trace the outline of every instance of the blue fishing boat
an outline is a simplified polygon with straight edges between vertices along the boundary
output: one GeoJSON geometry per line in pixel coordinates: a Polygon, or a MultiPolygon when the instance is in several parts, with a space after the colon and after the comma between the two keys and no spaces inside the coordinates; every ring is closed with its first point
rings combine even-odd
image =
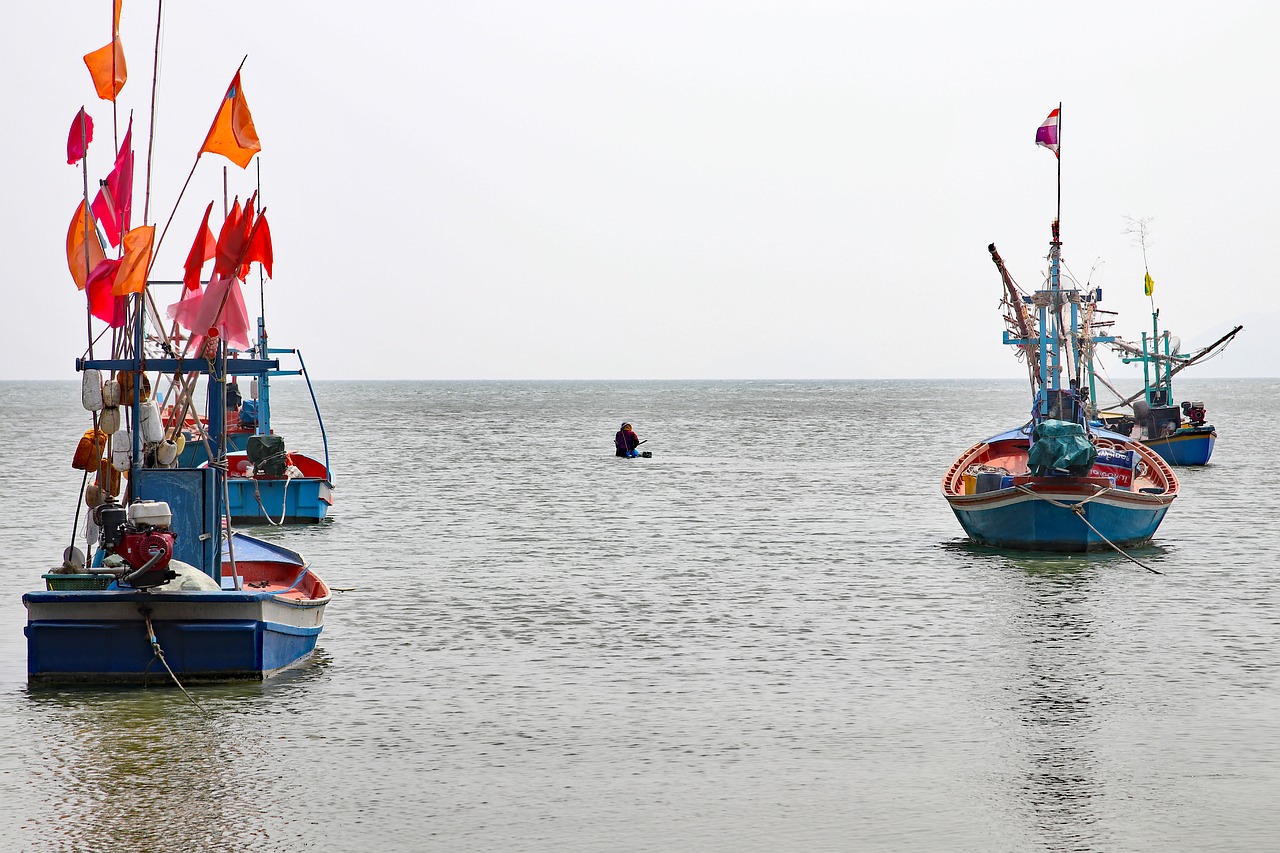
{"type": "MultiPolygon", "coordinates": [[[[76,530],[84,507],[83,551],[74,543],[62,551],[62,565],[43,575],[43,588],[26,593],[28,674],[32,683],[143,683],[172,680],[178,683],[264,679],[305,662],[315,649],[331,592],[299,552],[241,534],[228,523],[225,392],[229,378],[265,376],[279,369],[279,361],[268,357],[228,358],[228,337],[244,334],[243,322],[228,310],[243,302],[238,290],[243,269],[263,256],[254,253],[262,218],[239,220],[239,235],[228,242],[226,264],[233,273],[204,292],[193,288],[185,298],[189,309],[203,296],[202,340],[175,353],[171,334],[160,328],[153,298],[158,281],[148,279],[155,226],[128,227],[133,152],[128,132],[109,180],[115,229],[89,205],[87,149],[92,138],[90,121],[82,109],[68,144],[68,162],[83,158],[85,197],[72,220],[67,256],[73,279],[87,293],[89,356],[76,361],[89,428],[76,448],[71,466],[84,472],[76,505],[76,530]],[[181,466],[181,437],[166,426],[152,389],[167,378],[172,399],[189,406],[193,389],[204,379],[208,426],[199,439],[216,465],[181,466]],[[123,247],[121,258],[106,259],[102,236],[123,247]],[[94,357],[94,343],[109,340],[109,356],[94,357]]],[[[201,152],[224,154],[243,168],[260,147],[236,72],[201,152]]]]}
{"type": "Polygon", "coordinates": [[[327,437],[313,386],[300,350],[269,348],[264,320],[259,317],[257,346],[248,353],[263,358],[290,354],[297,359],[299,367],[293,370],[274,369],[255,374],[250,384],[250,398],[240,403],[238,414],[240,425],[254,429],[252,434],[245,436],[243,445],[228,453],[228,508],[231,521],[236,524],[286,524],[315,523],[324,521],[333,502],[333,483],[329,460],[327,437]],[[319,427],[324,455],[323,462],[301,452],[285,450],[284,439],[273,432],[271,424],[271,378],[282,376],[300,376],[305,380],[319,427]]]}
{"type": "MultiPolygon", "coordinates": [[[[1178,492],[1179,484],[1170,466],[1150,449],[1127,437],[1092,424],[1088,416],[1087,367],[1095,345],[1113,339],[1092,332],[1102,290],[1069,285],[1063,281],[1059,217],[1052,222],[1047,279],[1040,289],[1028,295],[1014,282],[994,244],[987,247],[1003,281],[1006,330],[1004,339],[1026,362],[1032,395],[1029,422],[981,441],[961,453],[943,477],[942,492],[970,540],[981,545],[1032,551],[1077,552],[1142,545],[1150,541],[1178,492]]],[[[1036,142],[1059,155],[1060,104],[1038,129],[1036,142]]],[[[1058,157],[1058,178],[1061,185],[1061,161],[1058,157]]]]}
{"type": "Polygon", "coordinates": [[[1050,268],[1046,286],[1030,295],[1023,294],[1009,274],[994,245],[988,248],[1004,280],[1007,330],[1004,340],[1027,359],[1032,391],[1031,419],[1025,424],[990,437],[962,452],[943,478],[943,493],[967,535],[974,543],[1018,550],[1078,552],[1143,545],[1151,539],[1179,490],[1173,470],[1151,450],[1121,434],[1089,423],[1083,369],[1089,347],[1107,338],[1089,333],[1089,321],[1101,297],[1100,291],[1064,287],[1060,278],[1060,239],[1056,220],[1050,247],[1050,268]]]}
{"type": "MultiPolygon", "coordinates": [[[[1140,345],[1117,339],[1108,343],[1111,348],[1121,354],[1123,363],[1142,363],[1144,376],[1143,390],[1095,413],[1099,422],[1140,442],[1154,451],[1169,464],[1177,466],[1203,466],[1209,463],[1217,438],[1217,430],[1207,420],[1205,403],[1187,399],[1174,405],[1173,376],[1182,370],[1221,352],[1244,327],[1239,325],[1210,345],[1192,353],[1181,354],[1177,340],[1167,331],[1159,331],[1159,310],[1152,308],[1152,333],[1143,332],[1140,345]],[[1113,411],[1128,406],[1132,412],[1113,411]]],[[[1091,381],[1096,372],[1091,360],[1091,381]]]]}

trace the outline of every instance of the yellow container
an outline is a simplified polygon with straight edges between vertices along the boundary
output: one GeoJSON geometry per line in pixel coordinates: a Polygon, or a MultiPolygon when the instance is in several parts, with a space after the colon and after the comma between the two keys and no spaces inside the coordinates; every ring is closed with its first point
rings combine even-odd
{"type": "Polygon", "coordinates": [[[962,477],[964,489],[962,494],[969,495],[976,494],[976,475],[965,473],[962,477]]]}

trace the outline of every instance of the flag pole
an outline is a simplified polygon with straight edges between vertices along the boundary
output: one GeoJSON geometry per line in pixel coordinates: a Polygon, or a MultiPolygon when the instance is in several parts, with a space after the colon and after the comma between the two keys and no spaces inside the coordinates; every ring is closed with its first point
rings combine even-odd
{"type": "Polygon", "coordinates": [[[163,17],[163,0],[157,0],[157,18],[153,67],[153,80],[151,92],[150,117],[150,123],[148,144],[147,165],[143,223],[147,224],[149,220],[149,206],[152,182],[152,172],[155,130],[156,103],[158,79],[158,68],[161,32],[163,17]]]}
{"type": "MultiPolygon", "coordinates": [[[[85,277],[86,313],[88,340],[88,358],[93,359],[92,313],[88,303],[88,279],[91,272],[89,268],[90,258],[89,234],[90,222],[90,209],[88,193],[88,183],[87,160],[88,151],[87,130],[87,115],[82,105],[79,121],[82,145],[84,149],[82,160],[83,190],[83,222],[85,277]]],[[[94,236],[97,240],[96,227],[94,236]]]]}
{"type": "Polygon", "coordinates": [[[1060,226],[1061,202],[1061,149],[1062,135],[1061,131],[1062,125],[1062,103],[1060,101],[1058,111],[1057,145],[1058,143],[1057,160],[1057,207],[1056,218],[1060,226]]]}

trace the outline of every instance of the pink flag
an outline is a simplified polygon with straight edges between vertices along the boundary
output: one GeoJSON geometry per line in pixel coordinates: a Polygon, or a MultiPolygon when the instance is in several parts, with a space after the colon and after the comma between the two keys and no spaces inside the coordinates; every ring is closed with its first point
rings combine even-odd
{"type": "Polygon", "coordinates": [[[93,120],[82,107],[73,121],[70,129],[67,146],[67,161],[70,166],[77,163],[84,157],[87,150],[87,146],[93,139],[93,120]]]}
{"type": "Polygon", "coordinates": [[[113,169],[106,179],[100,183],[100,189],[92,204],[92,210],[104,230],[110,245],[119,246],[122,234],[130,229],[133,182],[134,155],[131,145],[132,119],[123,140],[113,169]]]}
{"type": "Polygon", "coordinates": [[[214,277],[201,295],[198,291],[190,291],[176,304],[169,306],[168,313],[182,325],[192,332],[192,351],[198,353],[208,332],[215,329],[229,346],[244,350],[249,348],[249,322],[248,313],[239,281],[235,278],[214,277]]]}
{"type": "Polygon", "coordinates": [[[1059,157],[1059,109],[1055,108],[1038,128],[1036,134],[1036,144],[1049,149],[1054,153],[1055,157],[1059,157]]]}

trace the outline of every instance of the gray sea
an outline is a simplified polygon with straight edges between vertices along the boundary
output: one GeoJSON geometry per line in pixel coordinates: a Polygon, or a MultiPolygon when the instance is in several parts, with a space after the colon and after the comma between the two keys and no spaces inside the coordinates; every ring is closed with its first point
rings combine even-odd
{"type": "MultiPolygon", "coordinates": [[[[318,384],[337,486],[331,520],[317,527],[259,531],[304,552],[337,591],[313,662],[265,685],[196,687],[197,710],[177,689],[37,689],[26,686],[23,592],[37,587],[70,541],[80,477],[68,464],[86,423],[76,383],[0,383],[0,851],[1263,851],[1280,849],[1280,456],[1280,380],[1181,381],[1179,399],[1204,399],[1221,438],[1211,467],[1180,470],[1182,490],[1152,545],[1133,553],[1159,576],[1116,554],[1050,558],[970,547],[939,490],[945,468],[969,444],[1026,420],[1025,382],[363,382],[318,384]],[[654,458],[615,460],[611,435],[629,419],[654,458]]],[[[319,453],[320,441],[302,385],[273,385],[276,426],[294,449],[319,453]]]]}

